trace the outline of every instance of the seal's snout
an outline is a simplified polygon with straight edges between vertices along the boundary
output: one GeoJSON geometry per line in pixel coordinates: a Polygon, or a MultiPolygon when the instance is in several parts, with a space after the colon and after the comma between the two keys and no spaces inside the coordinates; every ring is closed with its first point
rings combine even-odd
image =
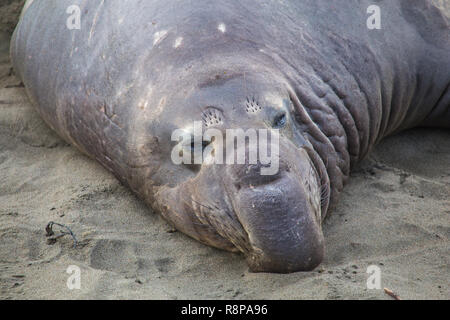
{"type": "Polygon", "coordinates": [[[277,175],[264,177],[252,172],[258,168],[247,167],[247,170],[239,171],[242,186],[238,191],[235,203],[237,217],[248,235],[251,250],[246,255],[251,272],[276,272],[283,273],[312,270],[322,261],[324,254],[324,240],[320,223],[320,213],[316,212],[317,208],[311,203],[311,190],[306,186],[302,184],[298,176],[290,172],[282,165],[277,175]]]}
{"type": "Polygon", "coordinates": [[[252,253],[248,255],[247,260],[250,270],[254,272],[266,272],[287,273],[301,271],[311,271],[322,262],[324,255],[324,241],[322,233],[313,221],[304,221],[302,226],[296,225],[293,221],[293,226],[288,230],[286,234],[279,234],[275,233],[262,235],[258,240],[254,239],[255,243],[252,253]]]}

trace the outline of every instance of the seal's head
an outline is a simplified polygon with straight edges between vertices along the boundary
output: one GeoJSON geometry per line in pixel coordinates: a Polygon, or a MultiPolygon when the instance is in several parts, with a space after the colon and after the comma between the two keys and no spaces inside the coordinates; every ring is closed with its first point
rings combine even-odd
{"type": "Polygon", "coordinates": [[[265,70],[240,72],[219,69],[184,79],[177,92],[167,90],[169,94],[159,99],[165,105],[157,121],[164,130],[157,135],[166,137],[160,151],[164,158],[155,177],[159,180],[155,198],[156,205],[166,219],[170,221],[181,231],[204,243],[227,250],[243,252],[252,271],[279,272],[290,272],[314,269],[321,261],[324,254],[324,241],[321,228],[322,214],[328,205],[327,190],[324,189],[326,174],[311,147],[301,133],[301,129],[294,116],[298,101],[286,82],[265,70]]]}

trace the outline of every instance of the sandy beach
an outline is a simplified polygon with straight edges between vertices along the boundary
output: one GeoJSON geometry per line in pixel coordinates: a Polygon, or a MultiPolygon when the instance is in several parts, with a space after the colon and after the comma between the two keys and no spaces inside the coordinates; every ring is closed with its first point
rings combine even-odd
{"type": "Polygon", "coordinates": [[[242,256],[208,247],[174,230],[161,218],[147,207],[102,167],[59,138],[41,119],[27,98],[25,89],[12,70],[8,52],[11,28],[2,12],[0,42],[0,299],[393,299],[381,290],[367,288],[367,268],[373,264],[381,269],[381,287],[390,289],[403,299],[450,299],[450,130],[415,129],[387,138],[355,169],[337,207],[323,224],[327,244],[325,261],[314,271],[289,274],[250,273],[242,256]],[[53,245],[46,242],[45,227],[51,220],[71,227],[79,242],[75,249],[70,236],[61,237],[53,245]],[[81,268],[81,289],[71,290],[67,286],[67,269],[71,264],[81,268]]]}

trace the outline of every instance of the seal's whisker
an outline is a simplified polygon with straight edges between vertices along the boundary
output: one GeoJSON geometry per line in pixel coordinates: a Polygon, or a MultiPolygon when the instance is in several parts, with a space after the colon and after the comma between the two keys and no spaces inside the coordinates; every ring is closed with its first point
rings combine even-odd
{"type": "Polygon", "coordinates": [[[210,210],[212,210],[214,209],[209,206],[203,204],[195,200],[191,197],[191,201],[197,204],[210,210]]]}
{"type": "Polygon", "coordinates": [[[330,189],[328,188],[327,184],[322,184],[320,188],[321,189],[320,194],[321,203],[321,207],[323,207],[326,203],[328,201],[330,189]]]}

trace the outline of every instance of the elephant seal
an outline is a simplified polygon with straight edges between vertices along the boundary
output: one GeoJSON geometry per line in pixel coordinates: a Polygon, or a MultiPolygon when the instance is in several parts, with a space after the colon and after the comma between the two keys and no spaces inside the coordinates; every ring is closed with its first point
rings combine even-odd
{"type": "MultiPolygon", "coordinates": [[[[418,126],[450,127],[450,49],[448,12],[435,6],[431,1],[407,0],[378,1],[374,8],[371,1],[285,0],[199,1],[159,0],[151,1],[48,0],[31,2],[16,28],[11,44],[13,66],[25,85],[28,95],[46,122],[63,138],[100,163],[179,230],[203,243],[226,250],[243,252],[252,271],[278,272],[282,273],[314,269],[324,257],[324,241],[321,224],[327,213],[333,208],[354,164],[366,156],[381,138],[401,130],[418,126]],[[172,133],[180,128],[189,133],[196,120],[225,134],[229,128],[278,130],[279,161],[277,174],[262,175],[262,163],[220,164],[175,164],[171,155],[178,141],[172,141],[172,133]]],[[[202,147],[221,148],[212,140],[201,140],[202,147]]]]}

